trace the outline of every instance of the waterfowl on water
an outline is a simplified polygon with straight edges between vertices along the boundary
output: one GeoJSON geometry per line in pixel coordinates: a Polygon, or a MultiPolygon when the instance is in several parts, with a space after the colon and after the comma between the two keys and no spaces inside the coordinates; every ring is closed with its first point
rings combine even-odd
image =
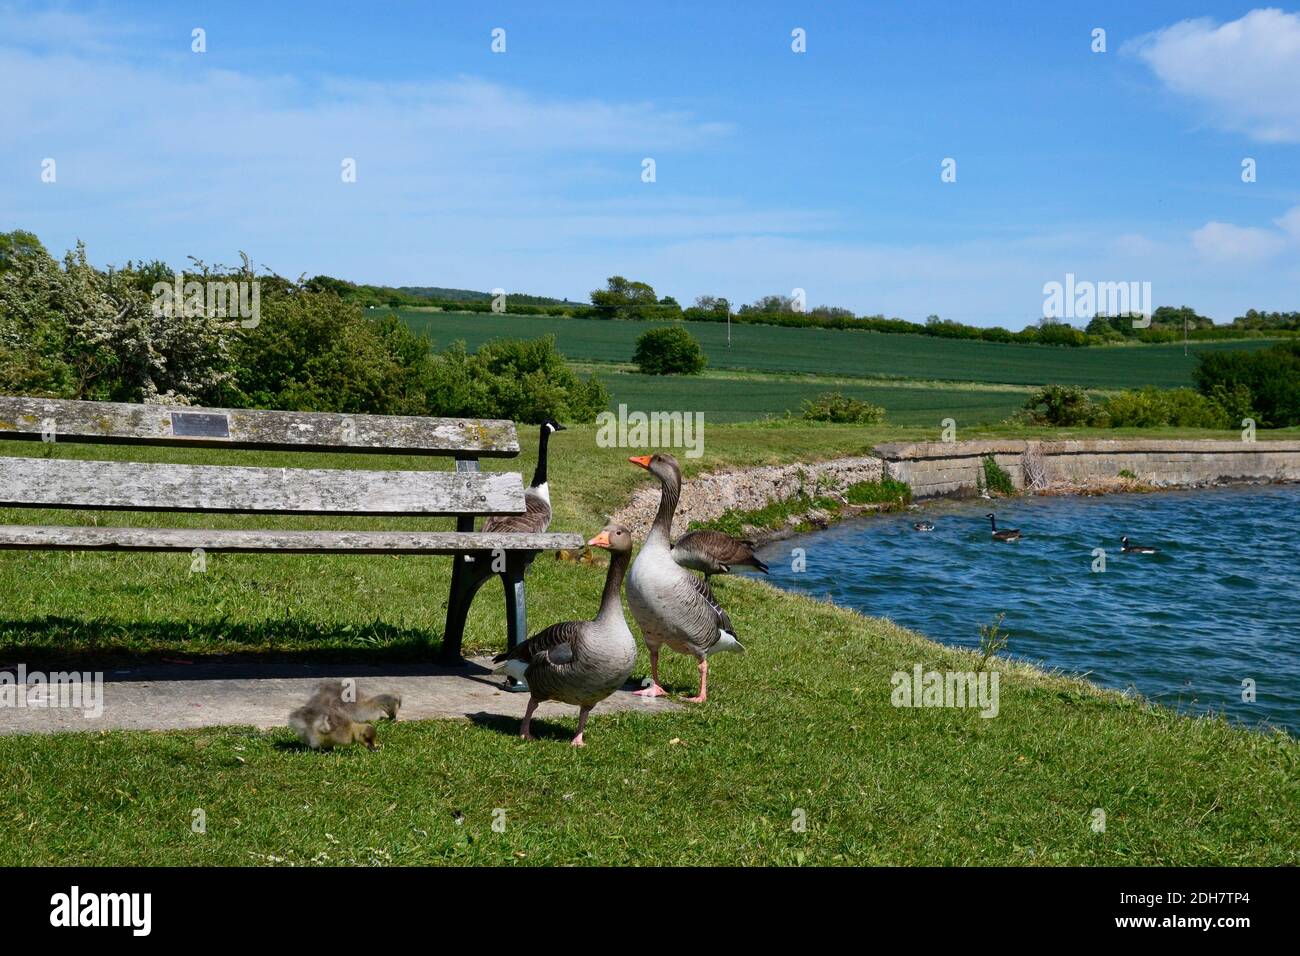
{"type": "Polygon", "coordinates": [[[930,532],[934,531],[934,523],[927,521],[921,521],[913,524],[912,526],[915,531],[922,532],[930,532]]]}
{"type": "Polygon", "coordinates": [[[1021,539],[1021,531],[1018,529],[1008,529],[1000,530],[997,528],[995,515],[992,513],[985,515],[991,520],[992,537],[994,540],[1005,541],[1015,541],[1021,539]]]}
{"type": "Polygon", "coordinates": [[[609,550],[611,558],[597,616],[593,620],[563,622],[544,629],[511,651],[493,658],[498,670],[526,683],[531,695],[521,727],[521,738],[531,740],[530,725],[535,708],[544,700],[555,700],[579,706],[577,733],[571,744],[582,747],[585,724],[591,709],[627,681],[636,662],[636,643],[624,616],[621,595],[622,585],[631,555],[632,537],[625,528],[609,525],[587,544],[609,550]]]}
{"type": "Polygon", "coordinates": [[[712,575],[729,573],[732,567],[747,566],[767,574],[769,569],[754,553],[755,542],[739,539],[723,532],[710,530],[697,530],[683,535],[671,548],[672,558],[679,566],[704,573],[706,579],[712,575]]]}
{"type": "Polygon", "coordinates": [[[525,489],[525,510],[523,514],[494,516],[485,520],[483,527],[484,532],[543,533],[548,529],[552,514],[547,474],[548,446],[549,436],[554,432],[565,430],[564,426],[553,420],[548,420],[541,425],[537,465],[529,487],[525,489]]]}
{"type": "Polygon", "coordinates": [[[1130,543],[1128,536],[1122,536],[1121,541],[1123,553],[1152,554],[1158,553],[1159,549],[1154,547],[1139,545],[1135,543],[1130,543]]]}
{"type": "Polygon", "coordinates": [[[731,621],[706,582],[677,564],[672,557],[669,534],[681,489],[680,467],[672,455],[661,453],[629,458],[630,462],[648,470],[661,483],[661,499],[651,530],[628,575],[627,588],[628,604],[640,628],[650,656],[651,685],[636,693],[642,696],[660,696],[667,693],[658,682],[658,659],[661,648],[666,645],[677,652],[694,656],[698,662],[700,687],[698,695],[687,700],[700,703],[707,699],[708,656],[721,652],[744,652],[731,621]]]}

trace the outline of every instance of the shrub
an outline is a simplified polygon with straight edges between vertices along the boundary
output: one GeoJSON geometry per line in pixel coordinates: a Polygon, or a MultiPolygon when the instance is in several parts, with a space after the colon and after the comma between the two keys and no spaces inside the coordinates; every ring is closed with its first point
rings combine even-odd
{"type": "Polygon", "coordinates": [[[313,292],[301,287],[293,287],[262,297],[260,324],[241,335],[234,348],[237,368],[231,404],[287,410],[382,414],[427,414],[423,380],[431,360],[429,340],[417,336],[390,314],[376,321],[366,319],[360,307],[343,301],[333,291],[313,292]]]}
{"type": "Polygon", "coordinates": [[[532,340],[503,339],[487,342],[472,356],[467,354],[462,343],[457,343],[436,357],[428,403],[435,414],[469,417],[500,417],[522,422],[539,423],[549,418],[576,423],[591,422],[608,406],[608,394],[602,382],[593,376],[584,382],[567,365],[563,355],[556,350],[553,336],[532,340]]]}
{"type": "Polygon", "coordinates": [[[1042,344],[1075,347],[1081,347],[1088,345],[1088,339],[1084,332],[1067,324],[1056,322],[1047,322],[1039,327],[1037,341],[1042,344]]]}
{"type": "Polygon", "coordinates": [[[838,392],[823,393],[814,400],[805,400],[802,404],[802,416],[805,420],[849,424],[876,424],[883,421],[886,412],[883,408],[845,396],[838,392]]]}
{"type": "Polygon", "coordinates": [[[1083,426],[1091,423],[1095,418],[1096,410],[1083,390],[1073,386],[1047,385],[1032,395],[1024,406],[1031,423],[1067,427],[1083,426]]]}
{"type": "Polygon", "coordinates": [[[641,373],[654,375],[675,374],[698,374],[706,366],[706,358],[697,340],[681,324],[648,330],[638,338],[633,358],[641,373]]]}
{"type": "Polygon", "coordinates": [[[1232,426],[1228,414],[1222,406],[1190,389],[1160,389],[1153,386],[1137,390],[1130,390],[1108,398],[1102,406],[1101,412],[1109,427],[1150,427],[1171,426],[1222,429],[1232,426]]]}
{"type": "Polygon", "coordinates": [[[1253,409],[1259,426],[1282,427],[1300,424],[1300,342],[1287,341],[1259,351],[1225,350],[1200,353],[1193,376],[1198,392],[1229,406],[1234,417],[1243,404],[1253,409]],[[1249,392],[1249,401],[1244,401],[1245,393],[1249,392]]]}
{"type": "Polygon", "coordinates": [[[216,401],[234,377],[231,347],[238,334],[238,322],[201,315],[187,317],[181,309],[175,317],[154,315],[151,296],[132,265],[115,272],[101,272],[89,264],[83,243],[57,264],[32,236],[29,241],[8,244],[4,270],[0,274],[0,390],[53,397],[181,404],[216,401]]]}
{"type": "Polygon", "coordinates": [[[997,462],[993,454],[983,456],[983,488],[989,492],[1004,495],[1013,495],[1017,492],[1010,476],[997,462]]]}

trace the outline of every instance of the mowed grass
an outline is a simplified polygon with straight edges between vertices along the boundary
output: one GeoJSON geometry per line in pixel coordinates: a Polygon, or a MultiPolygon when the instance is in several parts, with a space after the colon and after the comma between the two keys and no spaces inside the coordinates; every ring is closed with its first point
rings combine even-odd
{"type": "MultiPolygon", "coordinates": [[[[539,742],[520,742],[515,720],[404,722],[381,727],[381,751],[306,752],[283,729],[264,733],[244,728],[158,733],[112,732],[0,738],[0,864],[1088,864],[1293,864],[1297,861],[1296,742],[1180,715],[1074,681],[1002,661],[1000,716],[984,720],[973,710],[892,708],[890,674],[901,669],[973,669],[975,657],[876,620],[745,579],[726,579],[717,588],[750,653],[716,659],[707,704],[657,716],[595,712],[583,751],[567,746],[575,719],[543,720],[539,742]],[[190,830],[195,809],[206,814],[207,833],[190,830]],[[1107,814],[1104,834],[1090,827],[1097,807],[1107,814]]],[[[411,657],[433,653],[443,624],[449,559],[210,555],[206,574],[190,574],[190,556],[0,553],[6,609],[0,624],[0,661],[38,666],[47,657],[94,664],[155,654],[197,661],[228,653],[301,657],[411,657]]],[[[592,533],[646,476],[624,460],[628,450],[596,447],[594,428],[583,425],[554,439],[551,472],[557,529],[592,533]]],[[[688,476],[701,470],[862,453],[881,439],[924,437],[921,429],[710,425],[703,459],[685,461],[688,476]]],[[[27,445],[5,443],[0,453],[355,467],[429,467],[435,460],[27,445]]],[[[529,615],[534,626],[592,614],[605,570],[541,556],[529,574],[529,615]]],[[[505,619],[498,589],[486,588],[474,605],[466,642],[479,650],[501,647],[505,619]]],[[[3,521],[199,522],[173,516],[9,512],[3,521]]],[[[663,676],[670,691],[694,691],[694,661],[668,655],[663,676]]],[[[526,456],[487,467],[528,471],[535,434],[525,429],[526,456]]],[[[267,520],[225,515],[222,524],[253,527],[267,520]]]]}
{"type": "MultiPolygon", "coordinates": [[[[732,325],[730,348],[725,324],[693,322],[686,326],[702,345],[712,368],[1026,385],[1069,384],[1102,389],[1187,386],[1199,351],[1229,348],[1261,348],[1272,344],[1268,340],[1192,343],[1185,357],[1182,345],[1071,348],[964,341],[917,335],[743,325],[732,325]]],[[[415,329],[426,332],[440,347],[460,338],[472,349],[493,338],[555,336],[558,349],[571,361],[630,362],[637,336],[660,323],[576,319],[392,309],[415,329]]]]}

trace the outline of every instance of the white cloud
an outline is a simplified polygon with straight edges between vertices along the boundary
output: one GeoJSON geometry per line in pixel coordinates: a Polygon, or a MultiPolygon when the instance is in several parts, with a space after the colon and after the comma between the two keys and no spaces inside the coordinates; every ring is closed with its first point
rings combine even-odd
{"type": "Polygon", "coordinates": [[[1138,260],[1145,260],[1162,254],[1167,251],[1166,247],[1161,243],[1139,233],[1128,233],[1117,236],[1110,244],[1115,253],[1127,259],[1138,260]]]}
{"type": "Polygon", "coordinates": [[[1262,262],[1277,254],[1285,245],[1284,238],[1275,232],[1255,227],[1242,227],[1227,223],[1211,221],[1192,233],[1192,242],[1196,252],[1208,261],[1224,263],[1239,263],[1262,262]]]}
{"type": "Polygon", "coordinates": [[[1290,209],[1275,221],[1278,226],[1294,240],[1300,241],[1300,204],[1290,209]]]}
{"type": "Polygon", "coordinates": [[[1243,132],[1261,141],[1300,142],[1300,16],[1272,8],[1254,9],[1239,19],[1218,25],[1209,18],[1182,21],[1135,40],[1125,48],[1140,57],[1169,89],[1202,105],[1213,123],[1225,129],[1243,132]]]}
{"type": "MultiPolygon", "coordinates": [[[[992,228],[990,238],[900,242],[869,217],[859,221],[845,211],[779,205],[760,189],[703,195],[674,186],[679,165],[740,155],[731,127],[714,118],[643,102],[551,95],[463,76],[434,76],[425,82],[373,83],[353,78],[219,70],[185,48],[174,56],[134,56],[122,47],[134,33],[102,31],[94,21],[65,21],[39,45],[11,32],[0,8],[0,87],[22,92],[0,99],[0,229],[31,228],[58,254],[81,237],[100,265],[154,255],[179,266],[187,255],[229,264],[239,248],[285,275],[323,273],[366,282],[508,290],[579,298],[614,273],[636,276],[685,302],[701,293],[722,294],[741,302],[802,286],[814,302],[922,319],[930,312],[961,320],[1018,327],[1041,314],[1043,284],[1071,273],[1092,281],[1153,280],[1158,303],[1193,303],[1204,313],[1227,319],[1247,308],[1290,308],[1300,290],[1294,272],[1242,285],[1238,260],[1209,258],[1188,270],[1189,237],[1163,233],[1158,223],[1088,229],[1085,224],[1051,233],[992,228]],[[58,185],[39,183],[40,159],[58,160],[58,185]],[[643,156],[658,158],[658,183],[639,182],[643,156]],[[340,159],[358,159],[358,183],[340,183],[340,159]]],[[[1201,244],[1222,250],[1240,227],[1211,223],[1201,244]]],[[[1275,246],[1294,224],[1288,212],[1271,234],[1275,246]]]]}

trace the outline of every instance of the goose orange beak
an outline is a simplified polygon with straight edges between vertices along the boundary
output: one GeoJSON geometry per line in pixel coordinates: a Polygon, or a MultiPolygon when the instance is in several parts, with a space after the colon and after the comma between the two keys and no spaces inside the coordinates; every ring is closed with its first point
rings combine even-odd
{"type": "Polygon", "coordinates": [[[610,547],[610,543],[607,531],[602,531],[586,543],[590,546],[594,546],[604,548],[610,547]]]}
{"type": "Polygon", "coordinates": [[[643,468],[648,469],[650,466],[652,456],[648,455],[639,456],[629,457],[628,461],[643,468]]]}

